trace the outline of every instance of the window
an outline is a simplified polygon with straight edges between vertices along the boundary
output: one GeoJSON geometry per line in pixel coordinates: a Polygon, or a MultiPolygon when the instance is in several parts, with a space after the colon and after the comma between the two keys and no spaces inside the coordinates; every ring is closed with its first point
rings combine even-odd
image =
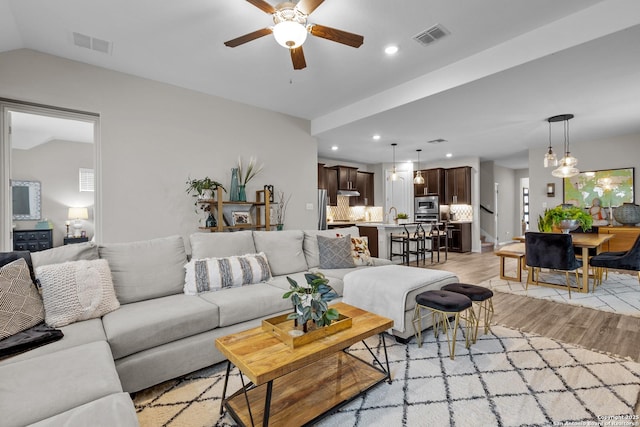
{"type": "Polygon", "coordinates": [[[79,192],[94,192],[95,185],[94,184],[94,169],[80,168],[79,171],[79,192]]]}

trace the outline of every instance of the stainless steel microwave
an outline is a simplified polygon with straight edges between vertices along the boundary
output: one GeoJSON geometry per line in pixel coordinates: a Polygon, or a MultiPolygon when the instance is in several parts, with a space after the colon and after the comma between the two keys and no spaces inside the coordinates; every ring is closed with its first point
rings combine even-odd
{"type": "Polygon", "coordinates": [[[439,197],[436,195],[432,195],[430,196],[421,196],[415,197],[414,202],[415,209],[414,210],[416,214],[420,213],[439,214],[439,197]]]}

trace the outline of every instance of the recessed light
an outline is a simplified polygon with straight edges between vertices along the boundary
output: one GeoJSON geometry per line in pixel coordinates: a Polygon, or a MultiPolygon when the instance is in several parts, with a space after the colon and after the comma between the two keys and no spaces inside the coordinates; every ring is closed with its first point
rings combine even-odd
{"type": "Polygon", "coordinates": [[[375,140],[378,140],[382,137],[378,134],[376,134],[371,137],[375,140]]]}
{"type": "Polygon", "coordinates": [[[389,45],[391,46],[387,46],[384,51],[387,55],[393,55],[397,53],[399,49],[398,46],[394,45],[389,45]]]}
{"type": "Polygon", "coordinates": [[[451,153],[447,153],[446,156],[448,158],[450,158],[454,155],[451,153]]]}
{"type": "Polygon", "coordinates": [[[331,147],[331,150],[336,151],[338,150],[338,146],[335,146],[335,145],[331,147]]]}

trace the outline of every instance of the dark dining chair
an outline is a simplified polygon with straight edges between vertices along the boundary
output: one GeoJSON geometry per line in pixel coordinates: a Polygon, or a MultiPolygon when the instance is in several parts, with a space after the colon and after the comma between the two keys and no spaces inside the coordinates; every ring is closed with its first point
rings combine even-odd
{"type": "Polygon", "coordinates": [[[577,283],[579,283],[578,272],[578,268],[582,267],[582,262],[576,258],[571,235],[567,234],[534,232],[527,232],[525,235],[525,242],[526,264],[529,272],[527,280],[526,289],[530,283],[541,284],[547,286],[559,287],[559,285],[552,283],[539,281],[540,269],[544,268],[552,270],[564,271],[566,278],[566,287],[571,299],[571,287],[569,279],[569,272],[574,271],[577,283]]]}
{"type": "Polygon", "coordinates": [[[638,272],[638,279],[640,283],[640,237],[639,235],[633,246],[627,252],[603,252],[591,258],[589,262],[591,266],[599,269],[599,277],[601,283],[602,269],[613,269],[633,271],[638,272]]]}

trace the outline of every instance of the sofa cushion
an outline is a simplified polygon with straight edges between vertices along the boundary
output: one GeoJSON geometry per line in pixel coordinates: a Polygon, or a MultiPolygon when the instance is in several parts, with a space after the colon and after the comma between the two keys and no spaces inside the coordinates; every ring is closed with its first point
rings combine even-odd
{"type": "Polygon", "coordinates": [[[44,308],[41,296],[32,280],[27,262],[22,257],[10,263],[0,267],[0,340],[30,328],[44,321],[44,308]]]}
{"type": "Polygon", "coordinates": [[[107,338],[116,359],[144,350],[216,328],[219,324],[218,308],[196,297],[179,294],[122,305],[120,309],[104,316],[102,320],[107,338]]]}
{"type": "Polygon", "coordinates": [[[97,341],[107,341],[101,319],[92,319],[87,321],[78,322],[59,328],[64,335],[62,339],[20,354],[15,355],[0,361],[0,365],[17,362],[23,360],[29,359],[73,347],[97,341]]]}
{"type": "Polygon", "coordinates": [[[186,273],[184,293],[188,295],[195,295],[202,292],[214,291],[262,282],[270,279],[271,275],[268,262],[264,253],[218,258],[192,259],[185,267],[186,273]]]}
{"type": "Polygon", "coordinates": [[[303,249],[304,233],[300,230],[285,230],[276,232],[268,231],[257,231],[253,232],[254,241],[257,251],[265,253],[269,262],[271,273],[275,276],[280,275],[284,275],[307,270],[307,264],[303,249]]]}
{"type": "Polygon", "coordinates": [[[182,293],[185,277],[184,266],[187,261],[183,240],[179,235],[170,237],[127,243],[104,244],[99,247],[100,257],[108,260],[117,297],[121,304],[125,304],[175,294],[182,293]]]}
{"type": "Polygon", "coordinates": [[[70,427],[80,427],[100,425],[103,426],[134,427],[139,426],[137,415],[131,398],[128,393],[123,392],[109,395],[69,410],[31,425],[30,427],[57,427],[61,426],[70,427]]]}
{"type": "Polygon", "coordinates": [[[198,297],[218,307],[220,319],[220,327],[230,326],[238,323],[282,312],[287,310],[292,309],[291,301],[281,297],[284,293],[282,290],[264,283],[260,283],[239,288],[233,288],[218,292],[200,294],[198,297]]]}
{"type": "Polygon", "coordinates": [[[352,248],[350,234],[342,237],[331,237],[317,236],[320,258],[320,262],[319,267],[324,269],[345,268],[350,268],[355,267],[352,255],[352,248]]]}
{"type": "Polygon", "coordinates": [[[78,321],[96,318],[119,308],[120,304],[116,298],[108,262],[102,258],[96,260],[85,260],[40,266],[35,269],[41,287],[45,310],[45,322],[52,327],[60,327],[78,321]]]}
{"type": "Polygon", "coordinates": [[[191,257],[195,259],[201,259],[215,257],[225,257],[229,256],[249,254],[258,252],[256,249],[253,238],[252,231],[245,231],[229,233],[194,233],[189,237],[191,248],[191,257]]]}
{"type": "Polygon", "coordinates": [[[317,236],[333,237],[337,237],[338,234],[348,234],[353,237],[358,237],[360,236],[358,227],[352,225],[352,227],[336,229],[322,230],[304,230],[304,242],[303,246],[306,260],[309,268],[315,268],[319,266],[319,250],[317,240],[317,236]]]}
{"type": "Polygon", "coordinates": [[[98,247],[92,242],[85,242],[76,244],[66,245],[32,253],[31,256],[34,268],[40,266],[51,264],[56,264],[70,261],[98,259],[98,247]]]}
{"type": "Polygon", "coordinates": [[[64,412],[76,407],[115,393],[120,393],[122,390],[109,346],[106,342],[101,341],[83,345],[25,360],[0,366],[0,412],[2,416],[2,425],[6,427],[27,425],[64,412]]]}

